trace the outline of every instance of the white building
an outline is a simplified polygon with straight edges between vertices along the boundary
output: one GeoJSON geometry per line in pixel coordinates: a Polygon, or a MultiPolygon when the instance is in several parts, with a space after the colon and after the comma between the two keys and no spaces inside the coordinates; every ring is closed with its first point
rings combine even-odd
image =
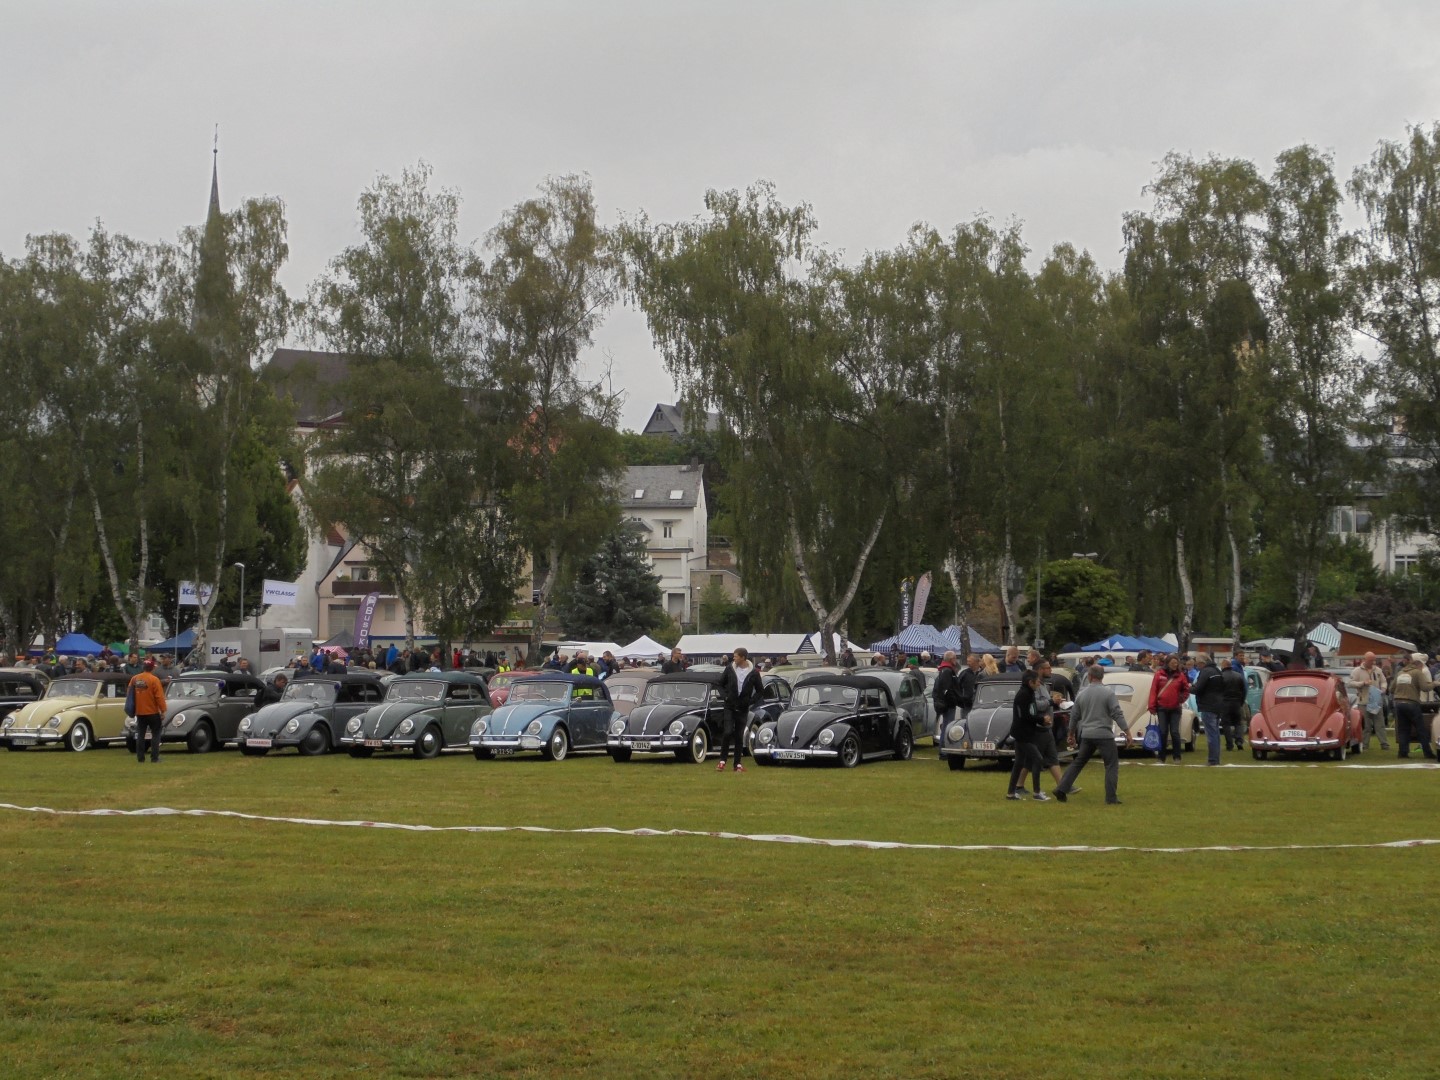
{"type": "Polygon", "coordinates": [[[631,466],[622,477],[619,504],[622,516],[638,525],[645,539],[651,565],[659,576],[663,607],[667,614],[683,623],[691,621],[691,590],[692,572],[707,569],[708,513],[703,480],[703,465],[631,466]]]}

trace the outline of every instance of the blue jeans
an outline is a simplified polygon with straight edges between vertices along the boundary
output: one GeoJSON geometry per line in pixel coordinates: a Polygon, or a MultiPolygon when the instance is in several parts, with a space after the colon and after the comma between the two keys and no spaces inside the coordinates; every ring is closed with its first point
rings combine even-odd
{"type": "Polygon", "coordinates": [[[1211,765],[1220,765],[1220,716],[1216,713],[1202,711],[1200,715],[1203,723],[1207,745],[1207,763],[1211,765]]]}
{"type": "Polygon", "coordinates": [[[1167,744],[1172,747],[1171,754],[1176,761],[1180,761],[1182,752],[1181,729],[1181,709],[1158,708],[1156,714],[1156,720],[1158,724],[1161,740],[1158,756],[1161,761],[1165,760],[1167,744]]]}
{"type": "Polygon", "coordinates": [[[949,706],[937,711],[936,730],[934,734],[935,745],[939,746],[943,743],[944,732],[954,720],[956,715],[956,706],[949,706]]]}

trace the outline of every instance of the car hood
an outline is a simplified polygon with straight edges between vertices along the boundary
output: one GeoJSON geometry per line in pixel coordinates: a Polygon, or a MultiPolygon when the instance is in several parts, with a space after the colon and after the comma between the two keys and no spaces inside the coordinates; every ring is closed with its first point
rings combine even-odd
{"type": "Polygon", "coordinates": [[[835,723],[852,719],[856,713],[853,707],[844,705],[817,705],[783,711],[776,724],[776,745],[781,747],[802,746],[808,745],[823,729],[835,723]]]}
{"type": "Polygon", "coordinates": [[[48,721],[61,712],[94,704],[92,697],[73,697],[49,698],[23,706],[9,715],[14,719],[9,731],[25,730],[30,731],[43,729],[48,721]]]}
{"type": "Polygon", "coordinates": [[[704,713],[704,706],[669,702],[636,705],[625,718],[627,735],[661,735],[670,724],[677,719],[686,718],[697,719],[704,713]]]}
{"type": "Polygon", "coordinates": [[[312,711],[317,711],[318,701],[296,701],[269,704],[250,716],[251,725],[247,733],[258,736],[280,731],[289,720],[312,711]]]}
{"type": "Polygon", "coordinates": [[[385,702],[362,713],[360,735],[371,738],[384,738],[392,735],[397,725],[403,720],[440,706],[441,702],[427,701],[406,701],[385,702]]]}
{"type": "Polygon", "coordinates": [[[518,736],[522,734],[527,725],[537,718],[564,712],[566,707],[564,702],[537,702],[533,701],[501,706],[488,717],[487,726],[489,734],[500,736],[518,736]]]}
{"type": "Polygon", "coordinates": [[[1004,705],[991,708],[973,708],[966,719],[967,730],[972,741],[990,740],[997,744],[1010,737],[1013,720],[1013,705],[1004,705]]]}

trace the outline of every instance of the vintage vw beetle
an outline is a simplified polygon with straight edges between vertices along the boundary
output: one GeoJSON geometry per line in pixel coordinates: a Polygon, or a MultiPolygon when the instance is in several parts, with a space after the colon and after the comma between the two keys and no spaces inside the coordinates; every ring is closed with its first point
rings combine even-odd
{"type": "MultiPolygon", "coordinates": [[[[1126,717],[1126,728],[1130,736],[1129,749],[1143,750],[1144,731],[1152,719],[1149,710],[1149,696],[1154,676],[1148,671],[1129,671],[1106,668],[1103,681],[1113,692],[1126,717]]],[[[1187,706],[1181,709],[1180,725],[1181,739],[1184,749],[1190,751],[1194,749],[1197,730],[1197,717],[1195,712],[1187,706]]],[[[1126,734],[1117,730],[1115,738],[1118,747],[1123,750],[1127,748],[1126,734]]]]}
{"type": "Polygon", "coordinates": [[[770,764],[786,761],[820,760],[837,762],[841,767],[852,768],[865,758],[890,757],[905,761],[913,755],[914,733],[910,716],[896,708],[889,682],[872,674],[842,675],[823,673],[804,676],[795,685],[788,707],[775,719],[758,725],[751,750],[758,764],[770,764]]]}
{"type": "Polygon", "coordinates": [[[5,742],[9,750],[22,750],[30,747],[61,746],[77,752],[122,741],[125,737],[124,705],[129,677],[121,673],[97,673],[61,677],[50,683],[40,699],[21,706],[0,721],[0,740],[5,742]]]}
{"type": "MultiPolygon", "coordinates": [[[[646,684],[642,698],[627,714],[618,709],[611,717],[607,747],[613,761],[628,762],[635,753],[671,753],[682,762],[703,762],[711,748],[720,745],[724,721],[724,701],[720,689],[724,668],[693,669],[654,677],[646,684]]],[[[742,751],[753,744],[753,729],[760,722],[778,717],[790,698],[790,684],[780,677],[762,674],[761,693],[741,732],[742,751]]]]}
{"type": "Polygon", "coordinates": [[[564,760],[571,752],[605,750],[606,730],[613,708],[604,682],[594,676],[550,671],[512,684],[507,703],[487,718],[477,719],[470,728],[469,744],[477,760],[513,755],[518,751],[537,751],[546,760],[564,760]]]}
{"type": "Polygon", "coordinates": [[[49,677],[39,671],[27,668],[7,669],[0,669],[0,719],[22,706],[33,703],[43,697],[50,682],[49,677]]]}
{"type": "Polygon", "coordinates": [[[334,675],[311,675],[300,677],[286,686],[280,701],[266,705],[250,716],[242,718],[233,741],[246,755],[262,756],[272,749],[295,748],[304,756],[324,754],[337,747],[346,721],[384,700],[384,688],[377,675],[365,671],[334,675]]]}
{"type": "Polygon", "coordinates": [[[660,674],[656,669],[633,668],[622,670],[608,677],[605,681],[615,711],[627,717],[641,701],[648,683],[660,674]]]}
{"type": "Polygon", "coordinates": [[[962,769],[969,758],[1003,761],[1007,766],[1016,754],[1011,732],[1014,699],[1023,681],[1019,674],[1000,674],[987,676],[978,682],[975,699],[967,717],[953,720],[943,733],[938,753],[952,771],[962,769]]]}
{"type": "MultiPolygon", "coordinates": [[[[260,678],[247,672],[227,672],[221,669],[206,669],[182,673],[171,679],[165,687],[167,707],[161,734],[161,742],[184,742],[190,753],[202,753],[218,749],[235,740],[242,719],[273,699],[274,693],[260,678]]],[[[136,723],[132,717],[125,720],[126,749],[135,752],[136,723]]]]}
{"type": "Polygon", "coordinates": [[[1272,674],[1266,686],[1260,709],[1251,718],[1249,730],[1252,754],[1258,760],[1268,758],[1270,752],[1285,753],[1323,752],[1343,761],[1350,750],[1362,751],[1364,742],[1362,714],[1350,701],[1343,679],[1339,675],[1320,669],[1287,669],[1272,674]]]}
{"type": "Polygon", "coordinates": [[[473,672],[452,670],[441,672],[416,672],[394,678],[388,685],[383,702],[348,720],[339,743],[354,757],[369,757],[377,750],[409,750],[417,758],[434,759],[442,750],[465,747],[469,730],[476,720],[492,713],[485,680],[473,672]]]}
{"type": "Polygon", "coordinates": [[[885,681],[890,688],[892,697],[898,709],[910,718],[912,732],[918,736],[933,734],[935,727],[936,717],[931,694],[927,688],[927,676],[925,670],[916,668],[903,670],[876,668],[862,673],[885,681]]]}
{"type": "Polygon", "coordinates": [[[493,708],[498,708],[505,703],[508,698],[511,685],[517,680],[527,679],[539,674],[539,671],[509,671],[486,675],[487,689],[490,703],[493,708]]]}

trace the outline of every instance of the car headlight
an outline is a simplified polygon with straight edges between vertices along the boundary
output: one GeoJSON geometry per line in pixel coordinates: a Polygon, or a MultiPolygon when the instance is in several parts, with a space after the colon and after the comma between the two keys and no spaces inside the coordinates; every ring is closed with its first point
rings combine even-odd
{"type": "Polygon", "coordinates": [[[132,717],[127,717],[124,721],[123,727],[126,731],[135,729],[137,725],[136,719],[132,717]]]}
{"type": "Polygon", "coordinates": [[[830,728],[826,728],[820,734],[818,740],[819,745],[824,746],[828,746],[834,741],[834,730],[830,728]]]}
{"type": "Polygon", "coordinates": [[[472,727],[472,734],[477,736],[485,734],[488,730],[488,724],[487,720],[482,718],[475,721],[472,727]]]}
{"type": "Polygon", "coordinates": [[[678,736],[684,734],[685,726],[682,720],[675,720],[669,725],[668,732],[671,736],[678,736]]]}
{"type": "Polygon", "coordinates": [[[6,716],[0,724],[0,727],[7,728],[11,727],[14,722],[14,718],[6,716]]]}
{"type": "Polygon", "coordinates": [[[171,727],[178,727],[184,724],[186,720],[186,713],[182,712],[174,717],[171,722],[171,727]]]}
{"type": "Polygon", "coordinates": [[[963,722],[956,722],[951,724],[947,730],[946,735],[947,739],[952,742],[960,742],[964,740],[966,732],[963,722]]]}
{"type": "Polygon", "coordinates": [[[610,724],[609,733],[616,736],[624,734],[626,727],[626,722],[622,719],[617,718],[610,724]]]}
{"type": "Polygon", "coordinates": [[[299,723],[298,718],[293,718],[285,725],[284,732],[292,734],[299,730],[299,723]]]}
{"type": "Polygon", "coordinates": [[[51,718],[47,723],[47,728],[55,729],[59,727],[61,722],[61,717],[58,715],[51,718]]]}
{"type": "Polygon", "coordinates": [[[346,732],[352,734],[359,732],[361,728],[361,720],[359,716],[350,718],[346,725],[346,732]]]}
{"type": "Polygon", "coordinates": [[[398,726],[397,733],[401,735],[407,734],[413,729],[414,725],[412,719],[406,717],[398,726]]]}
{"type": "Polygon", "coordinates": [[[252,725],[251,717],[244,717],[239,724],[239,731],[249,731],[252,725]]]}
{"type": "Polygon", "coordinates": [[[532,736],[540,734],[542,727],[542,723],[539,719],[535,719],[528,724],[525,730],[525,734],[532,736]]]}
{"type": "Polygon", "coordinates": [[[775,735],[774,728],[766,727],[761,729],[758,735],[758,741],[763,745],[768,745],[774,741],[775,735]]]}

